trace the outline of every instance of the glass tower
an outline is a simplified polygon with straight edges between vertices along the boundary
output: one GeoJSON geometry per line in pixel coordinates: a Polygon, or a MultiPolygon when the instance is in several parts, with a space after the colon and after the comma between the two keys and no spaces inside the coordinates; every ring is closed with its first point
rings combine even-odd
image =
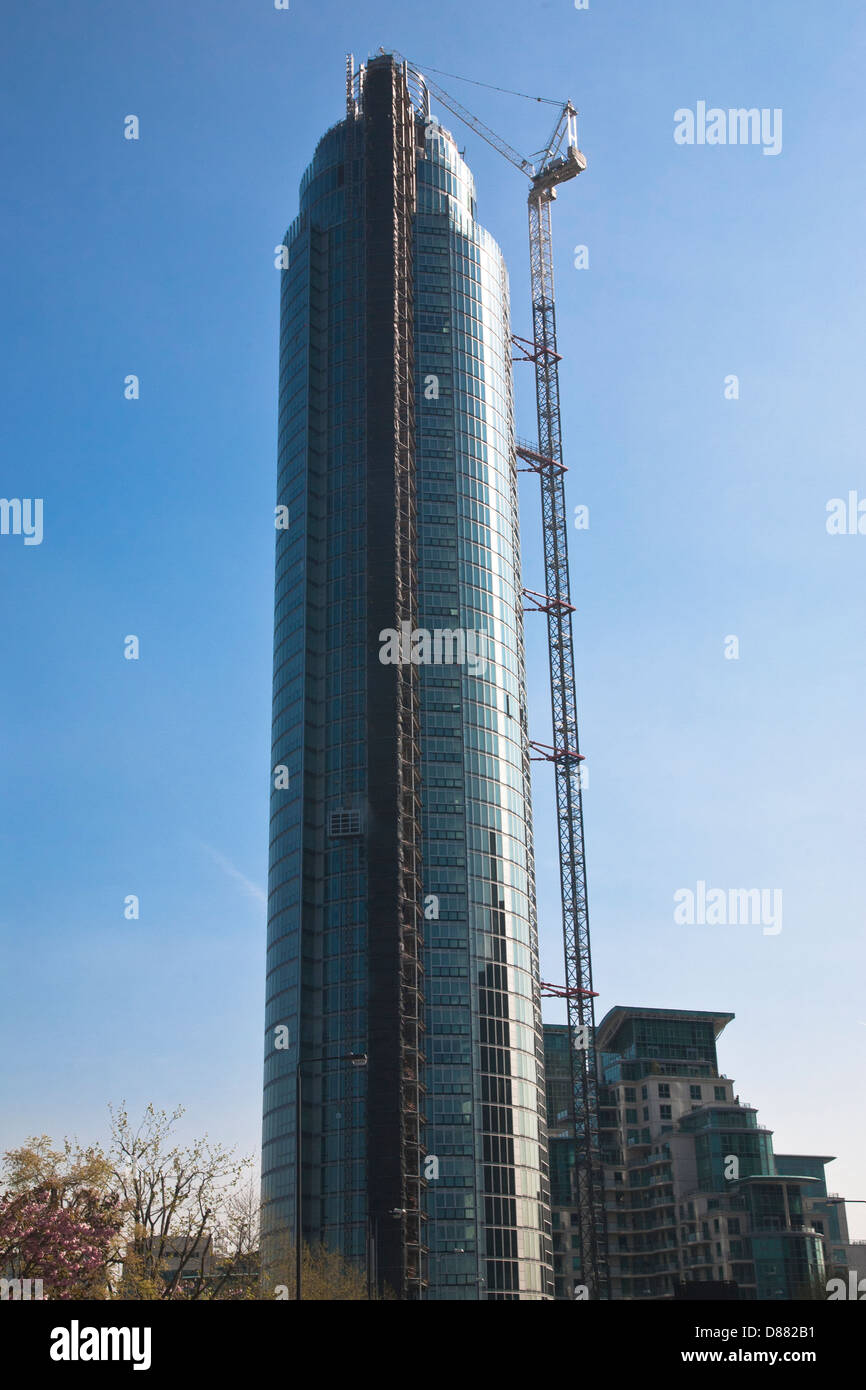
{"type": "Polygon", "coordinates": [[[262,1183],[266,1240],[296,1228],[297,1067],[301,1060],[301,1199],[303,1239],[341,1250],[401,1298],[540,1299],[553,1294],[532,843],[507,274],[499,247],[477,221],[474,180],[448,132],[431,120],[424,80],[389,55],[371,60],[349,86],[346,119],[325,134],[301,183],[300,208],[280,254],[282,273],[271,836],[262,1183]]]}

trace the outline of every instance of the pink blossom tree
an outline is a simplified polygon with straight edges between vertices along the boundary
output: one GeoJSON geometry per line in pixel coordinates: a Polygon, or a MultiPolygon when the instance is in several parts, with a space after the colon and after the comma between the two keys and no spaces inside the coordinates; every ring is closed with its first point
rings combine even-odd
{"type": "Polygon", "coordinates": [[[42,1280],[44,1297],[53,1299],[105,1297],[106,1275],[122,1218],[118,1196],[101,1194],[88,1188],[79,1188],[65,1205],[57,1188],[47,1183],[26,1192],[0,1197],[0,1270],[8,1279],[37,1278],[42,1280]]]}

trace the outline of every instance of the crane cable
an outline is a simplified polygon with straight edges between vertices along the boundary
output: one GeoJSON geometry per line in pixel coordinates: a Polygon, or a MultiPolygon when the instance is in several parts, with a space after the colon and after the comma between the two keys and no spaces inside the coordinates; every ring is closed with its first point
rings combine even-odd
{"type": "Polygon", "coordinates": [[[424,69],[419,69],[422,75],[426,71],[483,87],[506,94],[513,95],[537,102],[561,107],[562,102],[556,100],[528,94],[501,87],[429,67],[425,65],[424,69]]]}

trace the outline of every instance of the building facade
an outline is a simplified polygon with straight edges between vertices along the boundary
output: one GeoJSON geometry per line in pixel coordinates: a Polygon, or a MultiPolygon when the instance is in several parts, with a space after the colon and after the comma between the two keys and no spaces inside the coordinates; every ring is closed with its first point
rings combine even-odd
{"type": "MultiPolygon", "coordinates": [[[[734,1083],[718,1071],[716,1040],[733,1014],[614,1007],[596,1030],[600,1075],[600,1129],[604,1163],[612,1300],[672,1299],[680,1286],[735,1284],[738,1299],[791,1300],[821,1296],[829,1277],[846,1271],[847,1227],[843,1200],[827,1194],[823,1157],[774,1154],[771,1131],[758,1124],[757,1111],[735,1094],[734,1083]]],[[[569,1125],[568,1040],[566,1026],[545,1025],[556,1298],[574,1299],[580,1268],[573,1189],[573,1145],[569,1125]]]]}
{"type": "Polygon", "coordinates": [[[424,80],[388,55],[371,60],[348,86],[346,118],[324,135],[301,183],[299,212],[278,255],[282,284],[271,829],[262,1185],[266,1250],[294,1236],[299,1062],[302,1233],[367,1266],[372,1281],[404,1298],[541,1299],[553,1294],[531,820],[507,275],[499,248],[477,220],[474,181],[451,136],[431,118],[424,80]]]}

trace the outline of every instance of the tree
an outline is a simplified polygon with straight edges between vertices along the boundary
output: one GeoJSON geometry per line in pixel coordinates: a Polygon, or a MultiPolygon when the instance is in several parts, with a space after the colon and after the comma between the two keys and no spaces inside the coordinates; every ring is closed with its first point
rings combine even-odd
{"type": "Polygon", "coordinates": [[[108,1268],[122,1218],[118,1197],[78,1185],[71,1195],[60,1186],[42,1182],[30,1190],[8,1193],[0,1199],[0,1266],[10,1279],[37,1278],[43,1282],[43,1296],[51,1300],[66,1300],[74,1298],[105,1298],[108,1280],[108,1268]]]}
{"type": "MultiPolygon", "coordinates": [[[[294,1299],[296,1256],[286,1233],[270,1237],[264,1278],[260,1256],[260,1198],[250,1180],[251,1158],[242,1159],[204,1137],[184,1147],[173,1134],[184,1108],[168,1113],[149,1104],[139,1125],[132,1124],[124,1104],[111,1108],[111,1142],[107,1151],[66,1140],[58,1150],[46,1134],[4,1154],[4,1194],[0,1199],[0,1271],[13,1278],[42,1278],[47,1297],[193,1300],[294,1299]]],[[[368,1298],[365,1274],[356,1264],[323,1246],[303,1247],[302,1274],[305,1301],[359,1301],[368,1298]]]]}
{"type": "Polygon", "coordinates": [[[41,1186],[50,1187],[61,1201],[67,1201],[76,1190],[85,1188],[104,1194],[110,1190],[112,1174],[111,1164],[98,1146],[82,1149],[77,1143],[66,1139],[62,1150],[53,1150],[50,1136],[30,1136],[22,1147],[5,1152],[3,1157],[4,1185],[8,1194],[30,1192],[41,1186]]]}
{"type": "Polygon", "coordinates": [[[111,1106],[112,1140],[109,1156],[113,1178],[125,1215],[125,1243],[122,1271],[115,1290],[116,1297],[133,1299],[212,1298],[216,1273],[222,1289],[230,1288],[233,1273],[248,1278],[255,1227],[242,1219],[241,1183],[252,1164],[252,1158],[236,1159],[233,1152],[213,1144],[205,1137],[184,1148],[173,1141],[172,1131],[185,1110],[179,1106],[171,1114],[148,1105],[142,1123],[134,1127],[123,1104],[115,1110],[111,1106]],[[214,1231],[230,1234],[229,1247],[219,1257],[216,1272],[212,1268],[214,1231]]]}
{"type": "Polygon", "coordinates": [[[170,1114],[149,1105],[140,1124],[134,1126],[123,1104],[110,1108],[112,1137],[107,1155],[100,1147],[83,1148],[67,1139],[59,1150],[45,1134],[4,1155],[0,1271],[6,1266],[12,1277],[40,1277],[56,1291],[49,1296],[145,1299],[251,1297],[258,1283],[258,1199],[240,1184],[252,1164],[204,1138],[184,1147],[174,1141],[172,1131],[184,1112],[181,1106],[170,1114]]]}
{"type": "MultiPolygon", "coordinates": [[[[324,1245],[309,1246],[305,1243],[302,1248],[302,1301],[359,1301],[368,1299],[366,1275],[358,1266],[345,1258],[341,1253],[327,1249],[324,1245]]],[[[295,1250],[288,1235],[270,1237],[268,1263],[263,1272],[260,1297],[264,1299],[294,1299],[296,1287],[296,1267],[295,1250]]]]}

